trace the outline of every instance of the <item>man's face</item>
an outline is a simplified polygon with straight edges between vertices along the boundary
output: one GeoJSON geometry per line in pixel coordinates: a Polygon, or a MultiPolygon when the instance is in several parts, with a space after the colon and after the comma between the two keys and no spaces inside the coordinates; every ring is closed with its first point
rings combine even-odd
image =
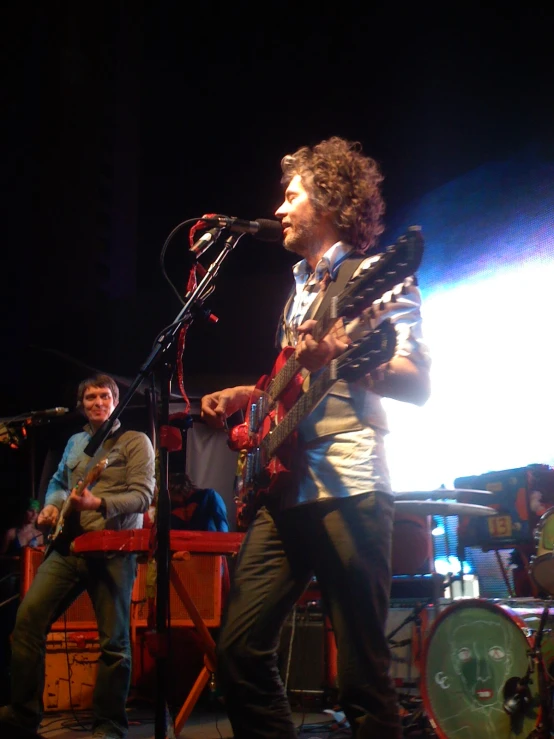
{"type": "Polygon", "coordinates": [[[318,217],[302,182],[300,175],[294,175],[285,191],[285,200],[275,212],[276,217],[282,221],[283,231],[283,243],[286,249],[306,258],[313,250],[313,245],[317,245],[321,221],[318,217]]]}
{"type": "Polygon", "coordinates": [[[85,390],[83,397],[83,410],[88,420],[92,426],[98,428],[106,421],[113,411],[116,404],[114,401],[111,390],[106,387],[89,386],[85,390]]]}

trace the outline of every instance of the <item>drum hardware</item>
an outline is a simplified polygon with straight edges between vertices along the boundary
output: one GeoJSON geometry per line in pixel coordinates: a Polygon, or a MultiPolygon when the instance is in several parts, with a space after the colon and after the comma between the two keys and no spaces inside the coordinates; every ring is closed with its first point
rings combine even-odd
{"type": "Polygon", "coordinates": [[[549,613],[549,603],[545,604],[538,629],[533,635],[531,631],[530,636],[534,635],[534,645],[529,652],[529,663],[525,675],[521,678],[511,678],[506,684],[504,690],[505,696],[508,696],[504,703],[504,709],[508,715],[515,717],[527,711],[531,700],[531,694],[529,688],[532,674],[536,668],[537,674],[541,712],[539,722],[533,731],[528,735],[527,739],[551,739],[552,725],[552,691],[549,686],[548,671],[542,655],[542,639],[545,632],[546,619],[549,613]]]}
{"type": "Polygon", "coordinates": [[[414,513],[420,515],[457,516],[483,517],[497,515],[497,511],[493,508],[482,505],[443,501],[419,500],[395,500],[395,508],[401,512],[405,512],[414,513]]]}
{"type": "Polygon", "coordinates": [[[528,572],[532,581],[537,587],[539,591],[550,596],[554,595],[554,507],[551,507],[542,515],[534,532],[534,540],[537,554],[531,557],[528,572]]]}
{"type": "Polygon", "coordinates": [[[531,694],[529,689],[529,685],[531,681],[531,675],[535,665],[531,651],[528,656],[529,663],[526,672],[522,678],[514,677],[509,678],[506,682],[503,689],[504,699],[503,709],[509,716],[514,717],[528,710],[531,702],[531,694]]]}
{"type": "Polygon", "coordinates": [[[502,561],[499,550],[495,548],[494,552],[496,560],[505,584],[510,598],[515,598],[515,593],[511,583],[510,582],[506,569],[502,561]]]}
{"type": "MultiPolygon", "coordinates": [[[[431,604],[433,599],[417,604],[403,621],[387,634],[387,640],[390,650],[401,649],[409,646],[409,657],[400,658],[401,662],[408,663],[408,680],[402,683],[406,692],[398,693],[400,702],[405,712],[404,716],[410,716],[410,726],[415,719],[417,712],[420,708],[419,704],[414,707],[413,702],[414,694],[410,692],[410,688],[418,688],[419,678],[419,671],[413,678],[412,683],[411,669],[412,665],[419,667],[421,663],[424,643],[424,628],[421,614],[431,604]],[[409,623],[414,623],[414,632],[408,638],[397,640],[393,638],[409,623]]],[[[420,698],[419,689],[416,696],[420,698]]]]}
{"type": "Polygon", "coordinates": [[[536,665],[538,678],[538,682],[541,712],[540,722],[530,736],[540,739],[550,739],[553,726],[552,705],[553,695],[549,677],[549,671],[548,667],[545,663],[542,650],[542,642],[547,618],[549,614],[551,601],[546,601],[541,618],[538,631],[534,640],[534,646],[530,656],[530,667],[536,665]]]}
{"type": "Polygon", "coordinates": [[[425,602],[417,604],[409,615],[392,631],[387,636],[387,640],[392,649],[408,645],[412,643],[412,639],[406,639],[396,642],[394,641],[394,637],[403,627],[414,621],[418,635],[418,646],[422,648],[422,640],[421,636],[422,632],[422,625],[421,612],[424,611],[427,606],[431,604],[432,599],[430,599],[425,602]]]}
{"type": "Polygon", "coordinates": [[[474,496],[489,496],[494,494],[490,491],[486,490],[463,489],[459,488],[449,490],[442,488],[429,491],[409,491],[395,492],[395,500],[426,500],[431,499],[435,500],[450,499],[456,499],[459,497],[474,496]]]}
{"type": "Polygon", "coordinates": [[[423,737],[437,737],[425,712],[424,706],[420,697],[409,696],[403,700],[400,700],[400,713],[402,725],[402,735],[407,739],[412,736],[416,739],[420,739],[423,737]]]}

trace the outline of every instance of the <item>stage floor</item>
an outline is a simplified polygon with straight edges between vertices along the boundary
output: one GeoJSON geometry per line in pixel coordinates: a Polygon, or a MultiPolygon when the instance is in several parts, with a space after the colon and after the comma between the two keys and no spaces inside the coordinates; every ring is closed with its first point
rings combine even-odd
{"type": "MultiPolygon", "coordinates": [[[[196,709],[185,724],[177,739],[232,739],[233,735],[230,724],[225,713],[222,709],[209,710],[205,708],[196,709]]],[[[90,712],[69,713],[46,714],[40,730],[40,735],[46,739],[90,739],[90,712]]],[[[351,735],[349,729],[339,728],[332,724],[331,716],[322,712],[314,713],[295,712],[294,717],[299,737],[309,739],[348,739],[351,735]]],[[[156,739],[155,711],[142,707],[128,710],[130,725],[128,739],[156,739]]]]}

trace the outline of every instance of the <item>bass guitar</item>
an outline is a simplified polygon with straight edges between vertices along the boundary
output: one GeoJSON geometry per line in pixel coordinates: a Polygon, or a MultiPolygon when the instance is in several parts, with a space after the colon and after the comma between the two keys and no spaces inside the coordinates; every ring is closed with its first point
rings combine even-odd
{"type": "Polygon", "coordinates": [[[396,346],[396,330],[388,318],[375,329],[366,333],[349,346],[347,350],[320,371],[307,377],[303,393],[288,411],[283,404],[278,402],[264,418],[252,446],[243,450],[239,456],[235,486],[235,501],[237,505],[237,523],[239,530],[244,530],[251,522],[265,495],[278,495],[291,484],[294,473],[294,460],[296,445],[296,430],[301,421],[309,415],[323,399],[338,380],[356,381],[393,357],[396,346]]]}
{"type": "MultiPolygon", "coordinates": [[[[62,540],[62,538],[71,539],[71,536],[67,536],[68,520],[73,510],[73,501],[69,496],[65,501],[61,509],[53,531],[49,536],[44,556],[45,559],[53,548],[55,543],[62,540]]],[[[91,461],[83,479],[81,479],[75,489],[75,494],[79,497],[81,497],[85,489],[96,482],[109,463],[109,459],[107,456],[94,463],[94,459],[91,461]]]]}

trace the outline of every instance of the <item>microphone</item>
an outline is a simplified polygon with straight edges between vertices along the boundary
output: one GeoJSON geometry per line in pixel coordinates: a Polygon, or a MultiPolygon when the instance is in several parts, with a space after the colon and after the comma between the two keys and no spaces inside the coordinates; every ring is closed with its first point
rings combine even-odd
{"type": "Polygon", "coordinates": [[[216,224],[221,228],[226,228],[232,232],[249,234],[260,240],[270,242],[276,242],[282,240],[282,226],[280,221],[266,219],[260,218],[254,221],[245,220],[233,217],[229,217],[220,215],[209,217],[203,217],[203,221],[216,224]]]}
{"type": "Polygon", "coordinates": [[[528,686],[530,679],[530,670],[528,669],[524,677],[520,678],[515,676],[508,679],[504,685],[503,696],[504,699],[503,706],[505,713],[512,717],[525,712],[529,706],[531,701],[531,694],[528,686]]]}
{"type": "Polygon", "coordinates": [[[190,251],[197,259],[201,257],[204,252],[216,241],[220,234],[222,229],[218,227],[208,230],[194,243],[190,249],[190,251]]]}
{"type": "Polygon", "coordinates": [[[29,415],[30,415],[31,420],[55,416],[61,416],[69,412],[69,408],[63,407],[55,407],[49,409],[37,411],[31,411],[29,415]]]}

